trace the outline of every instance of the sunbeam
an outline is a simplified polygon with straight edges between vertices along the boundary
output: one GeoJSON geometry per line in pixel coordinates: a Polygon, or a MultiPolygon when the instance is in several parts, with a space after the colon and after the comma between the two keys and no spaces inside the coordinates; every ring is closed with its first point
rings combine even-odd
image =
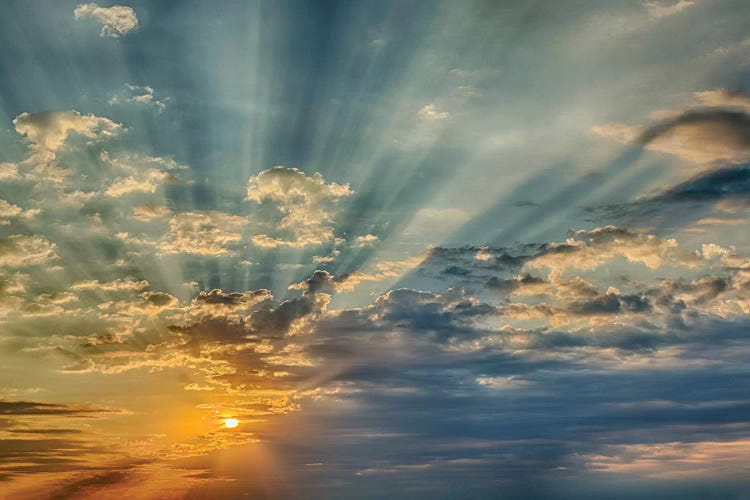
{"type": "Polygon", "coordinates": [[[372,498],[636,499],[745,498],[749,495],[750,403],[747,399],[750,297],[750,91],[748,72],[750,3],[742,0],[378,1],[303,0],[105,2],[6,0],[0,12],[0,334],[0,497],[9,499],[372,498]]]}

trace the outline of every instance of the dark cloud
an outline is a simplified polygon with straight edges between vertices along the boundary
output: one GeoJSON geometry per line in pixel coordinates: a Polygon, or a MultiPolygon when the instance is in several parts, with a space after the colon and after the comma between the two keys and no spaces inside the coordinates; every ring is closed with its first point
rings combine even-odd
{"type": "Polygon", "coordinates": [[[112,411],[107,409],[82,406],[77,406],[57,404],[26,401],[0,401],[0,415],[12,415],[16,416],[25,415],[61,415],[85,417],[89,417],[103,412],[112,411]]]}
{"type": "Polygon", "coordinates": [[[613,294],[603,294],[588,300],[574,302],[570,305],[568,310],[575,314],[585,315],[608,314],[617,314],[630,312],[635,313],[647,313],[653,308],[647,298],[643,296],[631,295],[622,296],[613,294]]]}

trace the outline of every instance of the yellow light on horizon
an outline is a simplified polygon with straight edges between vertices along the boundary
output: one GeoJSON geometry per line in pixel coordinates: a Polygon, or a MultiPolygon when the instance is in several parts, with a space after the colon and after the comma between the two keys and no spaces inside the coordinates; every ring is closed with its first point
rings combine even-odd
{"type": "Polygon", "coordinates": [[[228,418],[223,420],[226,428],[235,428],[237,427],[239,422],[238,419],[232,418],[228,418]]]}

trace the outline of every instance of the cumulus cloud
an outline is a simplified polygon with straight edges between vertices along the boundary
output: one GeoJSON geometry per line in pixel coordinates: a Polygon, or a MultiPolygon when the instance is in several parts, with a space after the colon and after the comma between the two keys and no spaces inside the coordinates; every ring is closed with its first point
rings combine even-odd
{"type": "Polygon", "coordinates": [[[54,244],[39,236],[29,236],[15,235],[0,240],[0,267],[21,267],[45,263],[56,257],[54,244]]]}
{"type": "Polygon", "coordinates": [[[86,17],[90,17],[99,21],[102,26],[100,33],[100,37],[118,38],[134,30],[138,27],[138,20],[134,10],[130,7],[117,5],[109,7],[102,7],[95,3],[89,3],[85,4],[79,4],[74,10],[74,15],[75,19],[80,19],[86,17]]]}
{"type": "Polygon", "coordinates": [[[355,243],[359,246],[370,246],[374,244],[374,243],[378,241],[378,236],[371,234],[356,237],[355,243]]]}
{"type": "Polygon", "coordinates": [[[334,208],[340,200],[354,194],[348,184],[342,185],[331,183],[327,184],[319,173],[309,176],[297,169],[278,166],[250,178],[248,183],[246,199],[259,203],[270,200],[282,215],[276,226],[279,234],[275,235],[261,234],[252,238],[253,243],[261,248],[290,247],[303,247],[309,245],[318,245],[332,240],[334,236],[332,224],[334,217],[334,208]]]}
{"type": "Polygon", "coordinates": [[[638,262],[651,269],[656,269],[667,263],[683,267],[695,267],[703,258],[696,253],[680,249],[675,239],[662,239],[652,235],[644,235],[610,226],[587,231],[577,231],[563,243],[550,245],[537,255],[529,258],[524,265],[529,269],[540,268],[550,268],[551,278],[557,278],[568,269],[590,270],[595,269],[607,261],[619,256],[623,257],[629,262],[638,262]]]}
{"type": "Polygon", "coordinates": [[[39,160],[48,162],[54,160],[57,152],[64,144],[70,134],[78,134],[91,139],[95,139],[111,137],[121,132],[124,128],[119,124],[107,118],[96,116],[92,114],[83,115],[76,110],[70,111],[50,111],[35,113],[23,113],[17,116],[13,121],[16,131],[27,138],[31,143],[31,147],[35,155],[39,160]]]}
{"type": "Polygon", "coordinates": [[[16,164],[12,163],[4,163],[0,162],[0,180],[5,180],[14,179],[18,177],[18,169],[16,164]]]}
{"type": "Polygon", "coordinates": [[[19,218],[29,219],[40,213],[40,209],[33,209],[25,210],[18,206],[11,204],[4,200],[0,200],[0,225],[9,224],[11,220],[19,218]]]}
{"type": "Polygon", "coordinates": [[[174,215],[169,222],[169,229],[164,239],[159,246],[160,251],[165,254],[182,253],[209,256],[225,255],[231,253],[229,246],[242,241],[242,235],[235,231],[247,222],[243,218],[224,214],[203,214],[187,212],[174,215]]]}
{"type": "Polygon", "coordinates": [[[113,183],[106,189],[105,194],[112,197],[121,197],[133,193],[154,193],[162,183],[176,179],[172,174],[153,169],[145,172],[137,176],[126,177],[115,179],[113,183]]]}
{"type": "Polygon", "coordinates": [[[425,260],[428,253],[424,252],[399,260],[378,262],[365,269],[334,276],[325,271],[319,270],[314,272],[308,280],[290,285],[289,290],[312,290],[325,289],[338,292],[354,290],[360,284],[364,282],[381,282],[390,279],[394,279],[415,268],[425,260]]]}
{"type": "Polygon", "coordinates": [[[269,290],[263,289],[241,292],[225,292],[220,289],[214,289],[207,292],[202,290],[197,297],[192,301],[190,308],[189,315],[194,318],[217,317],[232,317],[243,314],[247,315],[254,311],[256,306],[265,302],[270,301],[273,297],[269,290]]]}

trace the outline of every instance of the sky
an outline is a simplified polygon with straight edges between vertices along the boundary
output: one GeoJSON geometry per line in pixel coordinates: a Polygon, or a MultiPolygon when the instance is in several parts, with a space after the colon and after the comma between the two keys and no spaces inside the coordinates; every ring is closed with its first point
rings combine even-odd
{"type": "Polygon", "coordinates": [[[6,0],[0,10],[0,495],[10,499],[290,499],[366,498],[421,499],[741,499],[750,497],[750,84],[750,3],[744,0],[593,0],[138,1],[106,2],[6,0]]]}

